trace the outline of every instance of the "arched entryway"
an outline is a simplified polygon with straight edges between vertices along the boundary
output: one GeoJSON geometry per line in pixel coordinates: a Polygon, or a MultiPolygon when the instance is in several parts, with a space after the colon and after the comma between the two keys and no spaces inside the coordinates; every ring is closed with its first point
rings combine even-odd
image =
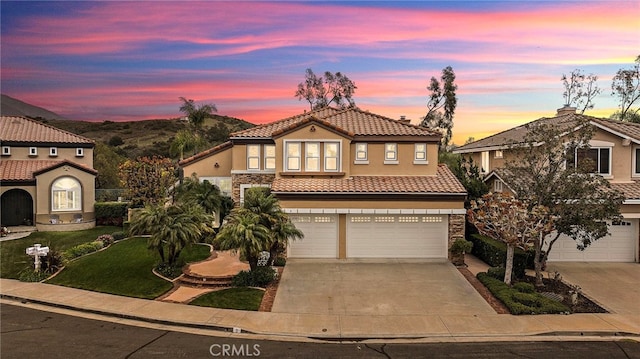
{"type": "Polygon", "coordinates": [[[0,198],[1,206],[1,222],[2,226],[15,226],[29,224],[33,223],[33,200],[31,196],[27,191],[20,189],[12,189],[2,194],[0,198]]]}

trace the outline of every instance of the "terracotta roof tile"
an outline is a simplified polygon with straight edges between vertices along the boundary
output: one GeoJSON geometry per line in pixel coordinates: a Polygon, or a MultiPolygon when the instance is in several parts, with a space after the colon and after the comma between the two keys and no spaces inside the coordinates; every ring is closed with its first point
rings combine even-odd
{"type": "Polygon", "coordinates": [[[416,193],[433,194],[466,194],[466,190],[445,165],[439,165],[436,176],[355,176],[343,179],[323,178],[276,178],[271,186],[273,193],[360,193],[364,194],[379,193],[399,193],[412,194],[416,193]]]}
{"type": "Polygon", "coordinates": [[[50,169],[64,165],[70,165],[93,174],[98,174],[95,170],[79,164],[64,160],[65,161],[45,160],[2,160],[0,163],[0,180],[5,181],[21,181],[32,180],[35,178],[33,173],[40,173],[50,169]]]}
{"type": "Polygon", "coordinates": [[[207,150],[198,153],[179,162],[179,166],[183,166],[195,161],[202,159],[219,152],[225,149],[232,147],[232,142],[228,141],[207,150]]]}
{"type": "Polygon", "coordinates": [[[275,134],[282,133],[308,121],[309,119],[314,118],[321,122],[340,130],[345,133],[352,134],[355,136],[418,136],[435,137],[440,138],[440,133],[430,129],[405,123],[386,117],[378,115],[355,108],[342,110],[330,107],[308,112],[274,122],[266,124],[231,134],[231,138],[270,138],[275,134]]]}
{"type": "Polygon", "coordinates": [[[626,200],[640,200],[640,181],[633,181],[626,183],[611,183],[611,187],[620,191],[624,194],[626,200]]]}
{"type": "Polygon", "coordinates": [[[0,141],[5,142],[22,142],[45,143],[59,143],[82,144],[93,144],[94,141],[72,133],[29,119],[21,117],[0,116],[0,141]]]}
{"type": "Polygon", "coordinates": [[[617,120],[606,119],[602,118],[595,118],[591,121],[597,124],[608,128],[614,131],[622,134],[632,139],[637,143],[640,143],[640,123],[625,122],[617,120]]]}

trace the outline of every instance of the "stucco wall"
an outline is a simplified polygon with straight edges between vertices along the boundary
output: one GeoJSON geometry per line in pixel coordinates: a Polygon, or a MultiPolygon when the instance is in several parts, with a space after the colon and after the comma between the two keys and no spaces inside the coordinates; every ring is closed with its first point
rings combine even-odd
{"type": "Polygon", "coordinates": [[[72,220],[74,214],[83,213],[83,221],[93,220],[95,217],[94,213],[95,193],[95,176],[86,172],[70,166],[63,166],[41,174],[36,177],[36,218],[36,222],[45,223],[49,222],[51,213],[55,213],[59,215],[61,220],[66,222],[72,220]],[[80,211],[51,211],[52,203],[51,186],[55,180],[66,176],[72,177],[79,181],[82,187],[82,207],[80,211]]]}
{"type": "Polygon", "coordinates": [[[183,167],[185,177],[189,177],[195,173],[199,177],[231,177],[232,161],[232,148],[230,147],[220,152],[189,164],[183,167]],[[214,167],[217,162],[219,167],[214,167]]]}

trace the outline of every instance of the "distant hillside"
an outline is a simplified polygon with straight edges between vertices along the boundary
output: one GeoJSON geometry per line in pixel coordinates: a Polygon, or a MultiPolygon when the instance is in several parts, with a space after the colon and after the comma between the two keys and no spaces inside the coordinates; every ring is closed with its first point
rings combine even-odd
{"type": "MultiPolygon", "coordinates": [[[[118,122],[109,121],[99,122],[93,122],[69,120],[50,111],[7,96],[2,94],[1,114],[5,116],[22,116],[32,118],[60,129],[68,131],[111,146],[118,153],[128,158],[134,159],[141,156],[149,156],[158,155],[170,158],[169,148],[177,131],[188,127],[188,123],[180,118],[118,122]]],[[[256,126],[243,120],[227,116],[213,115],[213,118],[207,119],[203,126],[205,137],[211,147],[227,140],[230,133],[256,126]]],[[[185,153],[186,158],[194,153],[185,153]]],[[[206,149],[200,147],[200,151],[206,149]]]]}
{"type": "Polygon", "coordinates": [[[37,106],[32,105],[3,94],[0,97],[0,114],[6,116],[23,116],[32,118],[53,119],[66,119],[63,117],[53,112],[37,106]]]}

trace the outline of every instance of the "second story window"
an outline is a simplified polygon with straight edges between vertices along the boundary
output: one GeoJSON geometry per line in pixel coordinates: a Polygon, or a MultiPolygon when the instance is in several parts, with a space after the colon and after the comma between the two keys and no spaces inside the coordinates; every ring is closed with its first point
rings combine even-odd
{"type": "Polygon", "coordinates": [[[503,158],[503,151],[501,150],[496,150],[495,153],[494,157],[497,158],[503,158]]]}
{"type": "Polygon", "coordinates": [[[276,166],[276,162],[275,157],[276,157],[275,150],[275,145],[264,145],[264,169],[267,170],[275,170],[276,166]]]}
{"type": "Polygon", "coordinates": [[[569,160],[568,167],[578,167],[588,172],[604,175],[611,175],[611,148],[607,147],[593,147],[589,148],[579,148],[574,150],[572,155],[569,160]]]}
{"type": "Polygon", "coordinates": [[[29,156],[37,156],[38,154],[37,147],[30,147],[29,150],[29,156]]]}
{"type": "Polygon", "coordinates": [[[397,163],[398,158],[397,149],[397,143],[386,143],[385,146],[385,155],[384,159],[385,163],[397,163]]]}
{"type": "Polygon", "coordinates": [[[300,165],[301,155],[301,142],[287,142],[285,147],[285,151],[286,161],[285,160],[286,167],[286,171],[300,171],[301,169],[300,165]]]}
{"type": "Polygon", "coordinates": [[[426,143],[416,143],[415,146],[415,150],[414,161],[418,162],[423,163],[427,161],[427,147],[426,143]]]}
{"type": "Polygon", "coordinates": [[[484,151],[482,152],[481,153],[481,172],[483,173],[487,173],[489,172],[490,162],[489,153],[488,151],[484,151]]]}
{"type": "Polygon", "coordinates": [[[247,169],[250,170],[260,170],[260,145],[247,145],[247,169]]]}
{"type": "Polygon", "coordinates": [[[325,149],[324,154],[325,158],[324,159],[325,171],[339,171],[339,160],[338,162],[339,154],[339,143],[335,142],[328,142],[324,144],[325,149]]]}
{"type": "Polygon", "coordinates": [[[368,159],[367,147],[367,143],[357,143],[356,145],[356,149],[355,160],[358,161],[367,161],[368,159]]]}
{"type": "Polygon", "coordinates": [[[316,172],[320,171],[320,143],[316,142],[307,142],[305,145],[305,171],[316,172]]]}
{"type": "Polygon", "coordinates": [[[57,148],[55,147],[50,147],[50,151],[49,156],[52,157],[56,157],[58,154],[57,148]]]}
{"type": "Polygon", "coordinates": [[[2,146],[2,154],[3,156],[7,156],[11,155],[11,150],[9,146],[2,146]]]}
{"type": "Polygon", "coordinates": [[[76,157],[83,157],[84,155],[84,149],[82,148],[76,148],[76,157]]]}

